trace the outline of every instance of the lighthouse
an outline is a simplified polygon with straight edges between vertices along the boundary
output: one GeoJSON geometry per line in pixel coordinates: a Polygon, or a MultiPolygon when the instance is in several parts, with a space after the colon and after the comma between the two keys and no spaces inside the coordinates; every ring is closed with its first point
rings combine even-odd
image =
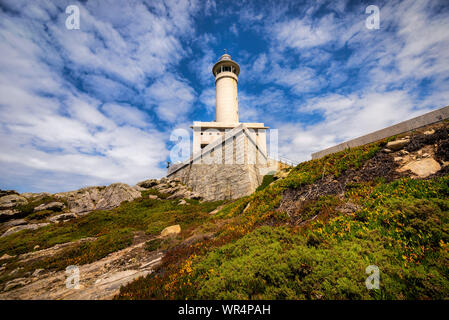
{"type": "Polygon", "coordinates": [[[216,110],[215,121],[206,122],[194,121],[192,126],[193,132],[193,148],[191,156],[184,162],[175,164],[168,169],[167,177],[179,179],[194,191],[199,193],[207,200],[235,199],[252,193],[261,183],[264,175],[268,172],[274,172],[279,162],[267,157],[266,128],[263,123],[241,122],[239,116],[238,84],[240,72],[240,65],[233,60],[229,54],[224,53],[213,66],[212,71],[216,92],[216,110]]]}
{"type": "Polygon", "coordinates": [[[238,76],[240,72],[240,67],[236,62],[232,60],[230,54],[224,54],[212,68],[212,72],[215,78],[216,96],[216,122],[239,123],[238,110],[238,76]]]}
{"type": "MultiPolygon", "coordinates": [[[[212,67],[212,73],[214,77],[216,92],[216,112],[215,121],[209,122],[203,122],[195,121],[191,127],[193,130],[193,146],[192,150],[194,155],[199,152],[214,141],[224,138],[226,133],[242,124],[239,119],[238,84],[240,69],[239,64],[231,58],[230,54],[224,53],[212,67]]],[[[265,132],[267,128],[263,123],[243,123],[247,129],[250,129],[255,135],[261,152],[266,152],[266,136],[265,132]]]]}

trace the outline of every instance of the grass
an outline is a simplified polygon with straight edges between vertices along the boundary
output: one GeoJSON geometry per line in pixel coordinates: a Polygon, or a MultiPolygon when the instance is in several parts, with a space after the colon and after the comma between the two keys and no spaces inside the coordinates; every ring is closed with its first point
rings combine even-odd
{"type": "MultiPolygon", "coordinates": [[[[23,267],[18,261],[8,264],[8,271],[22,266],[21,274],[39,268],[62,270],[67,266],[73,264],[79,265],[92,262],[102,258],[112,252],[125,248],[131,244],[134,232],[143,231],[149,236],[157,235],[163,228],[175,224],[180,224],[183,232],[181,236],[189,236],[189,231],[210,219],[208,213],[223,203],[221,201],[200,203],[196,200],[187,200],[190,205],[178,205],[179,200],[159,200],[149,199],[148,195],[153,191],[143,191],[143,197],[134,201],[122,203],[120,207],[110,210],[95,211],[81,218],[58,224],[54,224],[32,231],[26,230],[9,235],[0,239],[0,256],[6,253],[13,256],[29,252],[37,245],[42,249],[48,248],[60,243],[70,242],[88,237],[97,237],[95,241],[84,243],[73,248],[66,249],[55,257],[45,259],[23,267]]],[[[0,283],[10,279],[9,275],[0,277],[0,283]]]]}
{"type": "Polygon", "coordinates": [[[258,191],[265,189],[268,185],[274,181],[275,181],[274,175],[265,175],[263,178],[261,185],[255,190],[258,191]]]}
{"type": "MultiPolygon", "coordinates": [[[[449,299],[449,176],[426,180],[402,179],[387,184],[383,179],[347,185],[345,194],[341,197],[330,195],[304,202],[300,210],[301,225],[294,225],[290,216],[278,209],[285,191],[298,189],[317,182],[328,174],[338,178],[350,169],[358,169],[381,149],[386,141],[346,150],[323,158],[302,163],[292,169],[286,178],[273,181],[273,177],[265,176],[262,184],[255,193],[230,203],[187,200],[188,205],[179,205],[179,200],[167,200],[167,196],[153,189],[143,192],[143,197],[112,210],[96,211],[82,218],[32,231],[24,231],[0,239],[0,255],[6,254],[15,255],[31,251],[36,244],[42,249],[61,243],[92,236],[97,239],[65,250],[56,256],[23,267],[22,273],[40,267],[62,270],[68,264],[84,264],[100,259],[109,253],[130,245],[135,232],[145,232],[150,239],[144,246],[149,251],[160,249],[167,250],[160,266],[151,274],[122,287],[117,299],[449,299]],[[380,289],[368,290],[365,285],[366,268],[371,265],[378,266],[381,273],[380,289]],[[173,242],[156,238],[162,229],[173,224],[181,224],[182,235],[173,242]],[[206,233],[213,233],[214,237],[187,244],[180,243],[190,236],[193,229],[206,233]],[[338,208],[346,203],[355,204],[356,212],[340,212],[338,208]],[[212,217],[208,213],[223,204],[222,209],[212,217]],[[148,199],[150,194],[158,196],[162,200],[148,199]]],[[[8,271],[19,266],[17,259],[7,265],[8,271]]],[[[8,280],[4,276],[0,282],[8,280]]]]}
{"type": "Polygon", "coordinates": [[[388,183],[381,179],[365,183],[351,184],[341,200],[331,195],[307,202],[302,209],[302,218],[318,217],[300,228],[290,224],[290,220],[278,208],[284,191],[289,188],[297,188],[316,182],[327,174],[339,176],[351,168],[356,169],[380,150],[380,143],[344,151],[301,164],[292,170],[287,178],[270,183],[253,194],[226,205],[215,217],[215,222],[228,219],[215,238],[187,247],[179,247],[168,251],[156,273],[137,280],[122,289],[116,299],[440,299],[449,297],[449,256],[448,252],[449,230],[449,177],[430,180],[404,179],[388,183]],[[381,273],[381,284],[379,290],[368,290],[365,285],[366,274],[365,269],[370,265],[378,266],[381,273]],[[361,209],[351,214],[339,212],[336,207],[346,202],[357,204],[361,209]]]}

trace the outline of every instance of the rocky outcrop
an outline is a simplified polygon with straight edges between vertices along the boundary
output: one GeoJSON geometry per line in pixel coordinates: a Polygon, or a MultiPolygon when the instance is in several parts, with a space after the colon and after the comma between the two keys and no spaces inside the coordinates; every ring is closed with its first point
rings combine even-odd
{"type": "MultiPolygon", "coordinates": [[[[111,299],[119,292],[120,287],[140,277],[148,275],[161,262],[162,256],[161,252],[150,252],[144,249],[145,241],[119,251],[110,254],[104,258],[89,264],[79,266],[80,281],[80,285],[78,289],[65,286],[68,275],[65,270],[57,272],[39,269],[36,269],[30,276],[17,278],[6,283],[0,295],[0,300],[40,300],[44,299],[65,300],[88,300],[111,299]]],[[[58,245],[54,247],[25,255],[18,256],[22,262],[47,257],[54,254],[64,248],[77,244],[81,241],[92,241],[89,238],[70,243],[58,245]]]]}
{"type": "MultiPolygon", "coordinates": [[[[192,191],[186,186],[182,184],[179,178],[170,179],[166,178],[159,179],[161,180],[152,179],[146,180],[138,183],[137,186],[147,189],[154,189],[161,193],[168,195],[167,199],[193,199],[200,200],[204,198],[200,195],[192,191]]],[[[154,195],[150,195],[149,198],[152,199],[158,199],[154,195]]]]}
{"type": "Polygon", "coordinates": [[[147,180],[142,181],[138,183],[137,182],[137,186],[139,186],[143,188],[151,188],[159,184],[159,181],[156,179],[149,179],[147,180]]]}
{"type": "Polygon", "coordinates": [[[448,130],[445,128],[441,128],[436,130],[429,130],[423,133],[411,137],[409,142],[392,155],[394,159],[400,166],[397,170],[399,172],[406,173],[410,173],[412,177],[419,178],[425,178],[437,173],[445,166],[449,164],[446,160],[445,155],[447,152],[446,141],[448,141],[448,130]]]}
{"type": "Polygon", "coordinates": [[[69,213],[64,213],[50,217],[48,220],[52,222],[57,223],[63,221],[63,222],[66,221],[77,218],[79,216],[72,212],[67,212],[69,213]]]}
{"type": "Polygon", "coordinates": [[[34,212],[36,212],[46,210],[57,211],[61,211],[65,207],[64,203],[60,202],[51,202],[49,203],[40,205],[34,208],[34,212]]]}
{"type": "Polygon", "coordinates": [[[174,226],[170,226],[163,229],[161,233],[161,237],[175,236],[181,232],[181,228],[180,225],[172,225],[174,226]]]}
{"type": "Polygon", "coordinates": [[[104,189],[101,195],[101,198],[96,205],[96,209],[109,209],[117,207],[124,201],[131,201],[141,197],[141,192],[126,184],[120,183],[116,183],[110,185],[104,189]]]}
{"type": "Polygon", "coordinates": [[[8,228],[16,226],[28,224],[28,222],[24,219],[15,219],[4,223],[2,226],[3,227],[8,228]]]}
{"type": "Polygon", "coordinates": [[[399,169],[397,170],[401,172],[402,172],[410,170],[412,173],[421,178],[424,178],[429,176],[441,170],[441,166],[440,165],[437,161],[432,158],[427,158],[423,159],[420,159],[411,161],[407,163],[399,169]]]}
{"type": "Polygon", "coordinates": [[[0,222],[2,221],[9,220],[13,218],[20,213],[20,211],[15,209],[7,209],[5,210],[0,210],[0,222]]]}
{"type": "Polygon", "coordinates": [[[117,207],[124,201],[131,201],[140,197],[141,197],[141,192],[126,184],[120,183],[116,183],[105,187],[88,187],[75,191],[59,193],[55,194],[54,197],[67,200],[68,206],[71,212],[77,213],[83,213],[95,210],[110,209],[117,207]]]}
{"type": "Polygon", "coordinates": [[[50,257],[54,256],[66,249],[72,247],[89,242],[94,241],[98,238],[92,237],[82,238],[82,239],[70,242],[63,243],[55,245],[52,247],[36,251],[25,253],[18,256],[19,261],[22,263],[28,263],[32,261],[50,257]]]}
{"type": "Polygon", "coordinates": [[[386,146],[386,148],[390,150],[395,151],[399,150],[403,148],[410,143],[410,139],[403,138],[405,139],[400,139],[393,141],[388,142],[386,146]]]}
{"type": "Polygon", "coordinates": [[[0,197],[2,197],[8,195],[16,194],[16,195],[20,194],[16,191],[14,190],[1,190],[0,188],[0,197]]]}
{"type": "Polygon", "coordinates": [[[24,230],[35,230],[42,227],[49,225],[49,223],[41,223],[37,224],[33,224],[21,225],[15,226],[9,229],[0,236],[3,237],[4,237],[17,232],[24,230]]]}
{"type": "Polygon", "coordinates": [[[21,196],[17,194],[11,194],[0,197],[0,210],[10,209],[16,207],[16,206],[25,204],[28,202],[26,198],[21,196]]]}

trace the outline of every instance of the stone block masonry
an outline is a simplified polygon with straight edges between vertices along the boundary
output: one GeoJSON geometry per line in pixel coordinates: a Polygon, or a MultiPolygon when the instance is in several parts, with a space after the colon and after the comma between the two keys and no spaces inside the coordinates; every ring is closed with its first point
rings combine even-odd
{"type": "Polygon", "coordinates": [[[260,148],[257,139],[257,135],[251,132],[243,123],[236,128],[217,139],[199,152],[191,156],[190,159],[180,164],[176,164],[169,168],[167,178],[178,178],[194,192],[199,194],[206,200],[215,200],[234,199],[251,194],[261,183],[264,175],[272,171],[276,171],[279,165],[277,161],[268,158],[264,150],[260,148]]]}
{"type": "Polygon", "coordinates": [[[447,106],[442,108],[425,114],[383,129],[371,133],[339,144],[312,154],[312,159],[318,159],[326,155],[344,150],[348,148],[352,148],[371,143],[396,135],[417,129],[449,118],[449,106],[447,106]]]}
{"type": "Polygon", "coordinates": [[[204,199],[209,201],[216,200],[235,199],[252,193],[261,182],[262,177],[257,174],[257,169],[254,165],[236,164],[225,165],[219,164],[189,164],[171,175],[170,178],[180,178],[182,182],[191,188],[193,192],[199,193],[204,199]]]}

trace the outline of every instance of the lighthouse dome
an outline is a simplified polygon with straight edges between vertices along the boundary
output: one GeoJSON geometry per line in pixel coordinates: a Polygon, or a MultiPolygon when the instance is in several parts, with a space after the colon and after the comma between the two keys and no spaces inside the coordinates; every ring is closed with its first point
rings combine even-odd
{"type": "Polygon", "coordinates": [[[232,61],[231,56],[228,54],[224,54],[220,57],[219,61],[227,60],[232,61]]]}

